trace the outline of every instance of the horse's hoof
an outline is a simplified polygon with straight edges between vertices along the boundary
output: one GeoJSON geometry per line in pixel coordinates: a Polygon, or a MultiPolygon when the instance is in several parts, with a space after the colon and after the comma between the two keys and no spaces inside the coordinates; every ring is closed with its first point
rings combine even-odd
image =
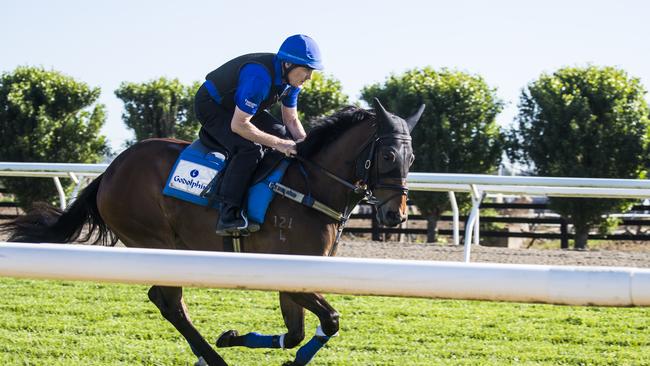
{"type": "Polygon", "coordinates": [[[285,362],[282,366],[301,366],[299,365],[293,361],[289,361],[285,362]]]}
{"type": "Polygon", "coordinates": [[[193,365],[196,366],[209,366],[207,362],[202,358],[204,357],[199,357],[198,361],[193,365]]]}
{"type": "Polygon", "coordinates": [[[232,337],[238,337],[239,333],[235,330],[229,330],[224,332],[223,332],[218,338],[216,342],[216,347],[220,348],[227,347],[231,347],[230,341],[232,337]]]}

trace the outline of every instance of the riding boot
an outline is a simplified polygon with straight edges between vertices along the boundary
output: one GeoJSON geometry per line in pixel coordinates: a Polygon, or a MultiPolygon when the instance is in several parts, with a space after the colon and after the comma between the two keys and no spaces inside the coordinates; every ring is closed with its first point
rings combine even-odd
{"type": "Polygon", "coordinates": [[[240,207],[227,203],[222,203],[221,206],[219,220],[216,227],[216,234],[223,236],[230,236],[239,233],[248,228],[248,221],[241,211],[240,207]]]}
{"type": "Polygon", "coordinates": [[[252,225],[248,227],[249,223],[244,213],[241,212],[242,203],[258,161],[261,155],[260,149],[254,146],[247,150],[241,150],[232,157],[225,170],[219,189],[219,197],[222,202],[219,222],[217,224],[216,233],[219,235],[235,235],[239,233],[244,235],[259,230],[259,225],[252,225]]]}
{"type": "Polygon", "coordinates": [[[239,207],[228,204],[222,204],[220,209],[221,213],[215,230],[216,234],[223,236],[230,236],[240,234],[245,236],[260,230],[260,226],[258,223],[249,221],[246,215],[239,207]]]}

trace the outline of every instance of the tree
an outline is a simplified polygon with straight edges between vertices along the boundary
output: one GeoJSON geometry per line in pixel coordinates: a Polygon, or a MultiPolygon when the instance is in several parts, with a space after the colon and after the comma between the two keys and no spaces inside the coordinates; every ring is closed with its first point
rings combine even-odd
{"type": "Polygon", "coordinates": [[[301,120],[308,124],[318,118],[334,113],[349,103],[349,97],[342,92],[342,87],[340,81],[331,76],[324,75],[321,73],[314,73],[311,78],[304,86],[299,96],[300,102],[297,108],[301,114],[301,120]]]}
{"type": "MultiPolygon", "coordinates": [[[[502,102],[497,98],[495,89],[489,87],[481,77],[447,69],[438,71],[428,67],[421,69],[413,69],[401,75],[391,75],[384,84],[376,84],[363,88],[362,99],[369,103],[376,96],[392,111],[403,116],[407,116],[414,112],[422,102],[428,106],[419,123],[412,132],[414,153],[416,157],[412,170],[417,171],[447,173],[496,173],[502,155],[503,137],[495,120],[496,116],[503,108],[502,102]]],[[[413,192],[410,197],[428,220],[428,242],[437,241],[437,222],[441,214],[450,208],[447,193],[413,192]]]]}
{"type": "Polygon", "coordinates": [[[196,139],[200,123],[194,115],[194,95],[200,86],[197,82],[185,87],[178,79],[169,80],[163,77],[144,83],[133,83],[123,82],[115,92],[116,96],[124,102],[125,108],[122,117],[126,125],[135,131],[135,141],[128,141],[127,145],[149,138],[160,137],[173,137],[190,141],[196,139]]]}
{"type": "MultiPolygon", "coordinates": [[[[60,162],[93,163],[99,162],[108,151],[105,137],[98,134],[105,121],[105,113],[103,104],[95,104],[100,94],[100,88],[92,88],[87,85],[61,73],[34,67],[18,67],[12,72],[3,73],[0,77],[0,161],[31,162],[60,162]]],[[[14,194],[20,206],[26,208],[36,201],[52,202],[56,194],[55,187],[50,180],[28,178],[3,178],[2,180],[7,189],[14,194]]]]}
{"type": "MultiPolygon", "coordinates": [[[[550,176],[610,178],[645,178],[648,152],[648,107],[644,98],[645,92],[638,78],[630,78],[624,71],[611,67],[588,66],[583,68],[570,67],[561,69],[551,75],[543,74],[522,92],[516,126],[508,132],[508,154],[511,159],[530,164],[537,175],[550,176]]],[[[571,221],[575,229],[575,248],[586,248],[590,226],[603,224],[602,214],[609,212],[619,212],[629,209],[629,203],[623,200],[585,199],[566,199],[552,198],[550,202],[552,209],[571,221]]]]}
{"type": "MultiPolygon", "coordinates": [[[[332,114],[349,103],[349,97],[342,92],[342,87],[340,81],[331,76],[324,75],[320,73],[312,73],[312,79],[304,84],[299,95],[299,102],[297,107],[301,121],[307,130],[314,121],[320,117],[332,114]]],[[[279,103],[271,109],[271,113],[279,119],[281,115],[279,103]]]]}

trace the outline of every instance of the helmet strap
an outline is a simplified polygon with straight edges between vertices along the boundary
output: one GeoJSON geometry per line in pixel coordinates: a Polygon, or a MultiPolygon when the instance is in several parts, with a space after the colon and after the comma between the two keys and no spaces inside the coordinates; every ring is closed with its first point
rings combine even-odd
{"type": "Polygon", "coordinates": [[[285,66],[287,62],[282,61],[282,80],[287,83],[289,82],[288,77],[289,72],[298,67],[304,66],[305,67],[304,65],[300,65],[292,63],[290,64],[292,65],[287,67],[285,66]]]}

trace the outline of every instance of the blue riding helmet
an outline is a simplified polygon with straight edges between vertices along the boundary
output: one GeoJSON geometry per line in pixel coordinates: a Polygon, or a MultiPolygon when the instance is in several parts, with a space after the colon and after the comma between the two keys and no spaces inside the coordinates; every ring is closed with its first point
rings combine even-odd
{"type": "Polygon", "coordinates": [[[305,35],[298,34],[288,37],[282,44],[277,54],[278,59],[282,61],[311,68],[311,69],[320,70],[324,69],[322,62],[321,54],[318,46],[313,39],[305,35]]]}

